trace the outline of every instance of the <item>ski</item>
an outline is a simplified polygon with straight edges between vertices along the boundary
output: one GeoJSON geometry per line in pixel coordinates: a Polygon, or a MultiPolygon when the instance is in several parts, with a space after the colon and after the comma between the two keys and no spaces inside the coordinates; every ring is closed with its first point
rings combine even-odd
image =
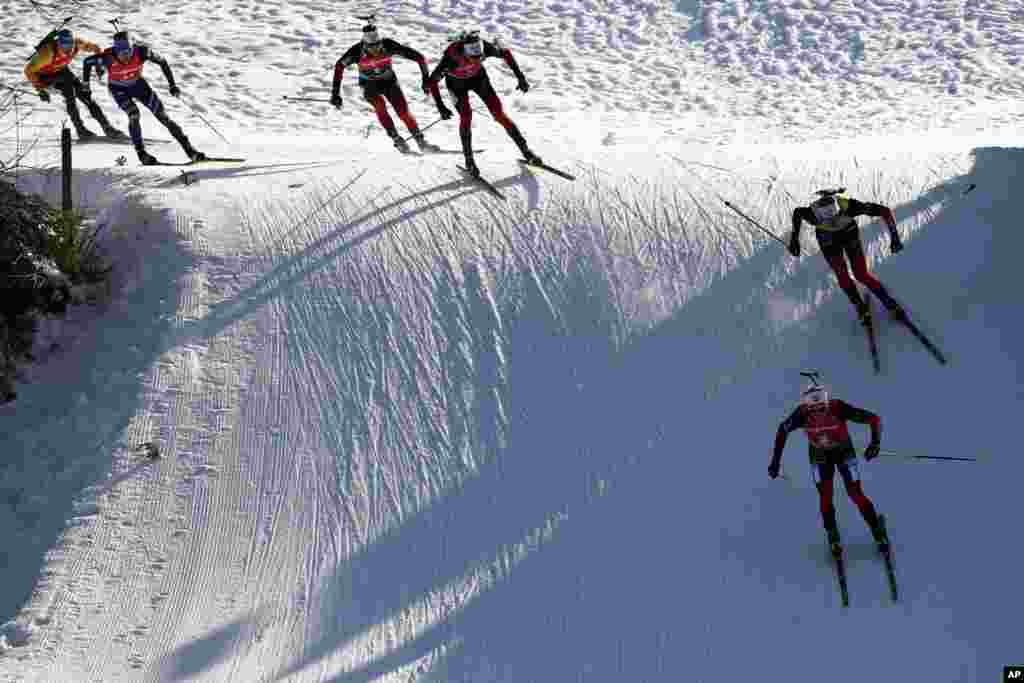
{"type": "Polygon", "coordinates": [[[864,298],[868,305],[869,309],[868,317],[860,322],[864,328],[868,342],[875,374],[877,375],[881,373],[880,357],[878,348],[876,331],[873,318],[873,314],[871,311],[871,298],[864,298]]]}
{"type": "Polygon", "coordinates": [[[178,162],[158,162],[151,164],[144,164],[150,166],[178,167],[191,166],[195,166],[210,162],[219,163],[241,163],[247,160],[244,158],[208,157],[200,161],[178,162]]]}
{"type": "Polygon", "coordinates": [[[943,353],[935,345],[904,312],[904,315],[899,317],[898,321],[905,326],[933,357],[936,361],[942,365],[946,365],[948,361],[943,353]]]}
{"type": "Polygon", "coordinates": [[[540,163],[532,163],[525,159],[520,158],[518,160],[522,165],[534,168],[540,168],[559,176],[569,180],[576,180],[575,176],[556,168],[542,162],[540,163]]]}
{"type": "Polygon", "coordinates": [[[461,166],[456,166],[463,174],[479,183],[492,194],[498,198],[504,200],[506,199],[505,195],[498,190],[491,182],[480,176],[471,174],[465,167],[461,166]]]}
{"type": "MultiPolygon", "coordinates": [[[[463,154],[463,150],[445,149],[441,149],[430,151],[408,149],[410,150],[403,152],[399,150],[402,155],[416,157],[425,157],[435,155],[446,155],[463,154]]],[[[473,150],[473,153],[481,153],[486,150],[481,149],[473,150]]]]}
{"type": "Polygon", "coordinates": [[[832,554],[830,544],[826,540],[826,546],[832,559],[839,587],[842,604],[843,607],[849,607],[849,597],[845,567],[841,550],[838,554],[832,554]]]}
{"type": "Polygon", "coordinates": [[[898,602],[898,587],[892,559],[891,539],[888,539],[888,532],[886,528],[885,519],[885,515],[879,515],[879,522],[885,532],[888,542],[884,551],[879,548],[879,552],[883,560],[890,590],[891,598],[893,602],[898,602]]]}
{"type": "MultiPolygon", "coordinates": [[[[75,145],[104,144],[109,144],[132,145],[133,143],[130,137],[126,136],[122,138],[97,135],[90,138],[80,139],[76,141],[75,145]]],[[[144,144],[168,144],[171,140],[155,139],[143,139],[144,144]]]]}
{"type": "MultiPolygon", "coordinates": [[[[434,154],[463,154],[463,150],[447,149],[436,149],[438,150],[425,151],[421,151],[420,154],[422,156],[430,156],[434,154]]],[[[479,149],[477,150],[473,150],[474,154],[483,152],[486,150],[479,149]]]]}

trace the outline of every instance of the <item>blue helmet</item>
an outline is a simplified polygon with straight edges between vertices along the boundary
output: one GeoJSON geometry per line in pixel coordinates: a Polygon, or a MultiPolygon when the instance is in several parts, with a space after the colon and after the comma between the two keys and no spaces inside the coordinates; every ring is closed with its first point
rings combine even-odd
{"type": "Polygon", "coordinates": [[[126,31],[119,31],[113,35],[113,45],[112,50],[115,56],[125,58],[130,55],[133,48],[129,35],[126,31]]]}
{"type": "Polygon", "coordinates": [[[68,29],[63,29],[58,31],[54,38],[57,45],[61,50],[68,51],[73,50],[75,43],[75,39],[73,33],[68,29]]]}

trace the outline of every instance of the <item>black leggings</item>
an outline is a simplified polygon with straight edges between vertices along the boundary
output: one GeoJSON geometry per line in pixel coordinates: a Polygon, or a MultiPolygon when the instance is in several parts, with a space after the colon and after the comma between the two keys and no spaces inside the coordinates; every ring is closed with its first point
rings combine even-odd
{"type": "Polygon", "coordinates": [[[55,73],[42,75],[41,80],[42,86],[56,88],[64,98],[68,114],[77,130],[81,130],[83,126],[81,115],[77,106],[77,100],[81,100],[86,106],[91,114],[105,129],[109,127],[109,123],[103,111],[93,100],[91,96],[84,91],[82,81],[66,67],[55,73]]]}

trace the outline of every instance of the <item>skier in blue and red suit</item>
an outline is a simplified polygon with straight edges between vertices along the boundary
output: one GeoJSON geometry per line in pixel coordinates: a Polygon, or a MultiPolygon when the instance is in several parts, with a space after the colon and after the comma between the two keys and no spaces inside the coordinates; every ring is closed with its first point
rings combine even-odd
{"type": "Polygon", "coordinates": [[[802,393],[800,404],[778,427],[773,454],[768,470],[769,476],[773,479],[779,475],[783,451],[790,432],[801,428],[805,430],[809,443],[809,455],[813,478],[820,496],[820,509],[824,526],[832,552],[838,557],[841,553],[840,540],[833,501],[833,474],[838,470],[850,499],[855,503],[882,551],[888,551],[888,541],[883,521],[863,491],[857,466],[856,452],[846,426],[847,421],[870,425],[872,436],[869,446],[865,449],[864,457],[868,462],[879,455],[882,424],[878,415],[850,405],[839,399],[830,397],[827,387],[813,379],[802,393]]]}
{"type": "Polygon", "coordinates": [[[531,151],[518,127],[504,112],[501,101],[491,84],[482,62],[489,57],[501,58],[510,67],[517,79],[517,89],[525,94],[531,88],[509,49],[502,46],[499,41],[491,42],[482,40],[475,31],[463,33],[446,48],[442,58],[423,85],[424,91],[434,87],[443,75],[447,88],[455,100],[456,109],[460,117],[459,132],[467,169],[473,175],[480,175],[473,157],[471,134],[472,110],[469,101],[469,93],[474,92],[481,98],[496,121],[503,126],[528,163],[540,163],[541,159],[531,151]]]}
{"type": "Polygon", "coordinates": [[[139,160],[144,165],[158,164],[158,160],[145,150],[140,121],[140,111],[135,100],[146,106],[182,147],[191,161],[201,161],[206,158],[204,154],[194,149],[179,125],[169,118],[161,101],[142,74],[146,61],[159,65],[169,85],[169,92],[174,97],[180,97],[181,92],[175,82],[173,74],[167,61],[145,44],[132,44],[127,31],[117,31],[113,37],[113,46],[87,58],[84,63],[83,81],[88,87],[92,68],[105,67],[108,73],[108,89],[113,99],[129,117],[129,132],[139,160]]]}
{"type": "MultiPolygon", "coordinates": [[[[340,109],[343,103],[340,93],[342,78],[346,67],[357,65],[359,83],[364,99],[372,105],[380,123],[399,151],[409,153],[409,146],[399,134],[387,108],[388,101],[414,138],[422,152],[436,152],[440,149],[426,140],[409,108],[405,97],[392,66],[392,56],[399,56],[415,62],[419,65],[423,79],[427,76],[426,58],[419,52],[389,38],[382,38],[375,25],[369,24],[363,27],[362,40],[350,47],[335,64],[330,104],[340,109]]],[[[439,112],[448,111],[435,85],[431,92],[439,112]]]]}
{"type": "Polygon", "coordinates": [[[859,201],[848,197],[844,194],[845,188],[818,191],[819,198],[809,205],[795,208],[792,214],[792,229],[788,249],[792,256],[799,258],[800,254],[799,234],[801,226],[804,221],[816,227],[815,235],[824,257],[836,275],[840,287],[851,301],[862,324],[870,323],[870,307],[862,298],[850,275],[846,262],[848,257],[855,278],[873,292],[885,306],[894,319],[905,319],[905,312],[877,278],[869,271],[860,236],[860,232],[856,217],[861,216],[882,217],[890,233],[890,250],[894,255],[904,248],[897,229],[895,218],[890,208],[880,204],[859,201]]]}

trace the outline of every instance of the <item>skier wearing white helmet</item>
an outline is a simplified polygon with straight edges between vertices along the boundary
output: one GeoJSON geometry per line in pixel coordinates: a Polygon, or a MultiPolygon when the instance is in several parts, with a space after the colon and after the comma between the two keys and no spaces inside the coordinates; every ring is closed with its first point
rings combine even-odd
{"type": "MultiPolygon", "coordinates": [[[[422,53],[392,39],[382,37],[371,15],[363,18],[371,22],[363,27],[362,39],[350,47],[335,63],[330,103],[339,110],[342,106],[341,88],[344,71],[350,66],[356,65],[358,72],[358,81],[363,97],[373,108],[379,122],[400,152],[407,153],[411,151],[407,142],[398,132],[396,126],[387,109],[388,102],[404,124],[422,152],[431,153],[440,151],[438,146],[427,141],[410,109],[393,67],[393,57],[400,57],[414,62],[419,66],[422,78],[426,79],[428,74],[426,58],[422,53]]],[[[439,112],[448,112],[436,84],[430,91],[439,112]]]]}
{"type": "Polygon", "coordinates": [[[828,387],[818,381],[818,373],[803,373],[811,379],[802,392],[799,406],[778,426],[773,454],[768,470],[772,480],[780,474],[782,456],[789,432],[803,428],[809,441],[809,455],[813,478],[820,496],[820,509],[824,526],[833,554],[838,558],[841,554],[840,540],[833,501],[833,474],[838,470],[850,498],[857,506],[882,552],[888,552],[888,541],[883,522],[869,498],[864,494],[858,470],[855,449],[846,426],[847,421],[870,425],[872,435],[871,441],[864,453],[865,460],[870,461],[880,453],[881,421],[878,415],[851,405],[830,395],[828,387]]]}
{"type": "MultiPolygon", "coordinates": [[[[443,77],[450,93],[455,101],[455,108],[459,115],[459,130],[467,171],[474,176],[480,175],[472,150],[472,109],[469,99],[469,92],[475,92],[485,104],[494,120],[500,124],[519,149],[526,162],[539,165],[542,161],[529,147],[521,131],[505,112],[501,101],[493,87],[483,63],[488,58],[500,58],[511,69],[517,80],[517,89],[524,93],[529,92],[530,86],[510,50],[497,40],[493,42],[482,40],[477,31],[464,31],[457,35],[445,50],[441,59],[423,83],[423,92],[429,92],[443,77]]],[[[442,113],[443,118],[448,118],[451,114],[442,113]]]]}

